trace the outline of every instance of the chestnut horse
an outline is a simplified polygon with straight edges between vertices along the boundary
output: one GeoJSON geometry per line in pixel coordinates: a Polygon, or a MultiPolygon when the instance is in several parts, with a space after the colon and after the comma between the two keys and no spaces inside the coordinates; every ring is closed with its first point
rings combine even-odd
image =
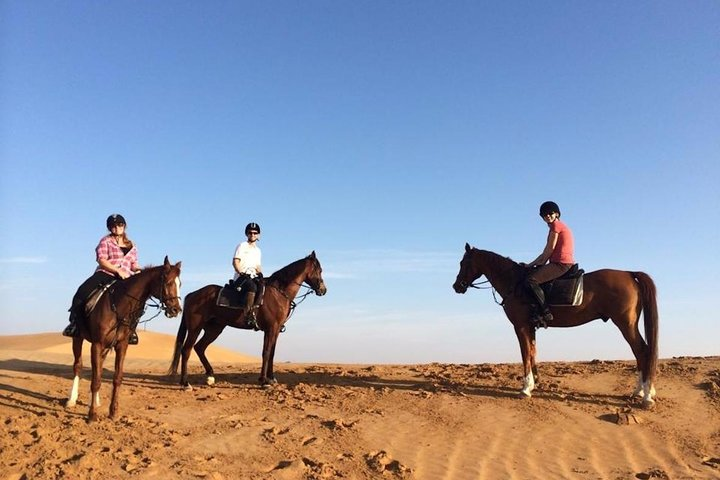
{"type": "MultiPolygon", "coordinates": [[[[215,381],[213,369],[205,354],[207,347],[214,342],[226,326],[243,329],[252,328],[246,324],[242,310],[215,305],[218,295],[222,287],[215,285],[208,285],[185,296],[184,311],[177,335],[174,353],[168,375],[176,375],[180,358],[182,356],[180,383],[187,391],[192,389],[188,381],[187,364],[193,346],[205,369],[207,385],[213,385],[215,381]],[[203,329],[204,334],[200,341],[196,342],[203,329]]],[[[326,292],[321,266],[314,251],[309,256],[288,265],[273,274],[265,280],[266,287],[263,302],[257,312],[257,324],[264,333],[264,339],[262,353],[262,366],[259,381],[262,385],[277,383],[274,376],[273,363],[277,339],[295,306],[294,299],[303,283],[307,283],[317,296],[323,296],[326,292]]]]}
{"type": "MultiPolygon", "coordinates": [[[[649,408],[653,406],[655,393],[654,385],[658,352],[658,315],[655,284],[647,273],[603,269],[584,274],[584,296],[581,304],[577,306],[560,306],[550,307],[554,320],[548,323],[548,327],[572,327],[581,325],[596,319],[611,320],[617,326],[628,343],[636,359],[638,376],[637,384],[633,396],[643,396],[643,406],[649,408]],[[645,340],[640,334],[638,326],[641,312],[643,313],[645,340]]],[[[469,287],[477,287],[472,283],[483,275],[487,276],[487,281],[503,298],[502,306],[508,318],[513,325],[520,345],[524,374],[524,382],[521,394],[529,398],[537,380],[535,328],[531,322],[531,301],[519,285],[526,273],[526,268],[511,260],[492,252],[473,248],[466,242],[464,255],[460,263],[460,269],[453,287],[457,293],[465,293],[469,287]]]]}
{"type": "Polygon", "coordinates": [[[119,406],[119,392],[123,378],[123,369],[130,330],[136,326],[145,309],[145,304],[150,296],[157,298],[167,317],[176,317],[181,310],[179,291],[181,262],[171,266],[166,255],[163,266],[148,268],[124,280],[118,280],[104,293],[87,319],[78,319],[78,329],[80,336],[74,337],[72,345],[74,357],[74,379],[70,396],[66,403],[67,408],[75,406],[78,396],[79,381],[82,368],[82,347],[83,341],[91,342],[91,361],[92,369],[91,396],[88,421],[97,420],[97,408],[99,404],[99,391],[104,360],[112,347],[115,351],[115,367],[112,396],[108,415],[115,419],[119,406]]]}

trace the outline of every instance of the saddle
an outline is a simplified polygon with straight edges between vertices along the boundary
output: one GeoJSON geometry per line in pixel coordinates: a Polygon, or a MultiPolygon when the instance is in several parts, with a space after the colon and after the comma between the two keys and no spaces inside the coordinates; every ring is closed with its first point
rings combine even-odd
{"type": "Polygon", "coordinates": [[[246,294],[242,289],[238,290],[232,278],[228,283],[223,286],[219,292],[216,301],[217,306],[225,307],[235,309],[244,309],[246,302],[246,294]]]}
{"type": "Polygon", "coordinates": [[[581,304],[583,299],[583,278],[584,270],[579,268],[578,264],[574,264],[568,271],[560,277],[540,285],[544,292],[546,297],[546,303],[550,306],[577,306],[581,304]]]}
{"type": "Polygon", "coordinates": [[[85,302],[84,309],[85,316],[89,317],[91,313],[105,292],[109,290],[111,286],[115,283],[115,279],[109,283],[103,286],[100,286],[91,293],[88,297],[85,302]]]}
{"type": "MultiPolygon", "coordinates": [[[[218,294],[216,301],[217,306],[235,309],[243,309],[247,303],[247,292],[242,287],[242,281],[239,283],[231,279],[221,289],[218,294]]],[[[262,281],[259,286],[255,303],[258,305],[262,303],[262,297],[265,287],[262,281]]]]}

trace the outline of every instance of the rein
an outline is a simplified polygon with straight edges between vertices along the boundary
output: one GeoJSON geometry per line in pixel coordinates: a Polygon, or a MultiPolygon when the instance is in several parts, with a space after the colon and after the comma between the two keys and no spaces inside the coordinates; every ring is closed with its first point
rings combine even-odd
{"type": "Polygon", "coordinates": [[[151,298],[156,299],[154,295],[150,294],[144,303],[138,298],[126,292],[123,295],[131,298],[140,306],[132,310],[125,316],[121,318],[118,313],[114,297],[115,289],[109,290],[111,310],[115,313],[117,321],[115,329],[115,338],[108,349],[116,344],[118,332],[120,326],[126,326],[132,328],[134,322],[135,328],[140,324],[149,322],[167,310],[167,300],[174,298],[180,299],[179,296],[172,297],[166,296],[164,287],[165,283],[165,272],[162,272],[160,282],[160,290],[161,294],[158,302],[149,303],[151,298]],[[158,309],[157,313],[148,319],[142,321],[138,320],[145,314],[147,307],[150,307],[158,309]]]}
{"type": "Polygon", "coordinates": [[[489,280],[485,280],[480,282],[474,282],[465,286],[469,288],[482,289],[486,290],[491,288],[492,292],[493,298],[496,304],[500,306],[504,306],[504,301],[498,301],[496,294],[496,289],[491,285],[489,280]]]}
{"type": "MultiPolygon", "coordinates": [[[[313,288],[303,282],[301,283],[292,281],[291,283],[307,289],[309,289],[301,295],[294,297],[299,299],[296,303],[295,299],[289,297],[281,288],[274,284],[267,284],[266,287],[271,287],[275,289],[283,295],[290,303],[289,312],[286,318],[286,322],[294,313],[296,307],[306,299],[310,294],[314,292],[313,288]]],[[[284,331],[284,324],[281,331],[284,331]]]]}

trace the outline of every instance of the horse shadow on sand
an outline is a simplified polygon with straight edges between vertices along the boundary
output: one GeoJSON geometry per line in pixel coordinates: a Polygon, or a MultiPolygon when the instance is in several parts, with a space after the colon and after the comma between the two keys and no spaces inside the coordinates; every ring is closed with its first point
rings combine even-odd
{"type": "MultiPolygon", "coordinates": [[[[359,388],[375,391],[407,391],[427,396],[440,393],[470,397],[497,399],[516,399],[520,397],[517,388],[500,384],[491,378],[476,378],[458,383],[420,372],[401,378],[394,378],[373,372],[373,367],[345,367],[338,369],[310,366],[299,371],[291,370],[279,372],[280,387],[293,389],[299,386],[359,388]]],[[[545,390],[541,382],[533,395],[534,399],[620,408],[628,406],[629,399],[627,395],[602,394],[553,389],[545,390]]],[[[219,391],[236,388],[276,388],[258,385],[258,375],[253,365],[251,372],[217,372],[216,377],[217,383],[212,386],[205,385],[205,373],[191,373],[190,378],[196,391],[219,391]]],[[[41,403],[62,404],[67,399],[13,386],[11,377],[0,373],[0,403],[9,406],[9,396],[12,396],[12,406],[37,413],[38,405],[30,401],[18,400],[18,394],[41,403]]],[[[0,370],[51,376],[66,380],[69,388],[72,382],[73,374],[71,365],[19,359],[0,360],[0,370]]],[[[178,376],[154,373],[125,371],[124,384],[129,387],[168,391],[176,390],[180,394],[184,393],[178,382],[178,376]]],[[[112,379],[113,369],[103,368],[103,379],[112,379]]],[[[89,383],[91,370],[87,366],[83,372],[83,381],[89,383]]],[[[114,366],[114,362],[108,358],[107,366],[114,366]]]]}

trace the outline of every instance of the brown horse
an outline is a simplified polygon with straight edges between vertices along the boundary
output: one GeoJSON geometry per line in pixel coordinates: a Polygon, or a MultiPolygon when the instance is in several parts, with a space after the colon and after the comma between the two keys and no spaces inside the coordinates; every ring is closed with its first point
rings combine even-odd
{"type": "MultiPolygon", "coordinates": [[[[612,320],[629,344],[637,362],[638,382],[633,396],[643,396],[643,406],[650,408],[654,403],[655,390],[654,385],[657,364],[658,346],[658,316],[655,286],[650,276],[642,272],[633,272],[604,269],[584,274],[584,296],[581,305],[550,307],[554,320],[547,325],[553,327],[572,327],[581,325],[596,319],[612,320]],[[645,340],[640,334],[638,326],[641,311],[644,318],[645,340]]],[[[457,293],[465,293],[475,280],[485,275],[489,283],[503,298],[502,305],[508,318],[513,325],[520,344],[524,371],[524,383],[521,394],[529,398],[539,378],[535,362],[536,350],[535,329],[531,322],[531,305],[529,299],[518,286],[525,274],[526,268],[511,260],[489,251],[477,249],[465,244],[465,253],[460,263],[460,269],[453,287],[457,293]]]]}
{"type": "Polygon", "coordinates": [[[70,396],[66,403],[67,408],[75,405],[78,397],[79,380],[82,368],[82,345],[84,340],[91,342],[91,359],[92,369],[91,396],[88,421],[97,420],[97,408],[99,404],[99,391],[104,360],[112,347],[115,351],[115,367],[112,396],[109,411],[110,418],[116,418],[119,406],[118,397],[123,378],[123,369],[130,329],[136,326],[145,309],[145,304],[150,296],[157,298],[167,317],[176,317],[181,310],[179,291],[181,262],[171,266],[166,255],[163,266],[148,268],[124,280],[117,281],[103,295],[86,320],[82,319],[78,321],[78,329],[81,336],[73,337],[74,366],[74,379],[70,396]]]}
{"type": "MultiPolygon", "coordinates": [[[[184,311],[176,339],[176,344],[171,365],[167,374],[176,376],[179,361],[182,356],[180,385],[189,390],[193,389],[188,382],[187,363],[193,346],[205,369],[208,385],[214,385],[214,371],[205,354],[205,350],[220,334],[226,326],[243,329],[251,328],[246,324],[242,310],[215,305],[221,286],[215,285],[208,285],[187,295],[185,299],[184,311]],[[199,342],[195,343],[202,329],[205,333],[199,342]]],[[[278,336],[293,310],[295,305],[294,299],[303,283],[307,283],[317,296],[323,296],[326,292],[321,266],[314,251],[309,256],[288,265],[267,278],[263,303],[257,312],[257,324],[264,333],[264,340],[262,352],[262,366],[259,381],[263,386],[277,382],[274,376],[273,363],[278,336]]]]}

